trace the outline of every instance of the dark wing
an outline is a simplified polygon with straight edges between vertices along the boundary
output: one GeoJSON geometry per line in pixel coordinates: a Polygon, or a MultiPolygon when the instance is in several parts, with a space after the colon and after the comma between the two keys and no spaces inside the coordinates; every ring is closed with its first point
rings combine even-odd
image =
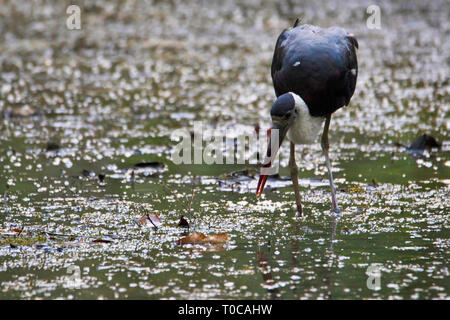
{"type": "Polygon", "coordinates": [[[311,115],[316,116],[325,116],[348,104],[354,92],[355,88],[358,70],[356,52],[358,45],[356,38],[348,34],[342,28],[334,28],[324,29],[309,25],[302,25],[294,28],[284,30],[278,38],[275,49],[271,69],[271,73],[276,95],[279,96],[288,92],[293,92],[301,96],[309,108],[311,115]]]}

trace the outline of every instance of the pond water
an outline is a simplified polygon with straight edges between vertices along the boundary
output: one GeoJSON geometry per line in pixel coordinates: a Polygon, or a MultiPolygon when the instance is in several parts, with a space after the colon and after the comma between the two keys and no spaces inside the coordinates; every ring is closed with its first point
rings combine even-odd
{"type": "Polygon", "coordinates": [[[66,25],[68,1],[13,1],[0,3],[0,297],[4,299],[95,299],[99,298],[174,299],[450,299],[449,259],[450,107],[449,91],[450,9],[447,1],[418,1],[380,2],[380,30],[367,27],[369,1],[313,1],[303,4],[257,1],[81,1],[81,30],[69,30],[66,25]],[[330,151],[342,214],[331,214],[328,179],[319,143],[297,147],[297,160],[305,217],[296,217],[293,191],[287,166],[289,151],[287,143],[281,147],[281,175],[270,179],[261,198],[256,198],[257,166],[252,164],[218,165],[175,165],[170,156],[177,143],[170,136],[176,129],[194,130],[194,122],[201,121],[205,129],[226,129],[236,135],[254,134],[256,123],[264,130],[270,125],[269,109],[274,100],[270,66],[276,37],[300,15],[304,22],[325,27],[337,25],[356,35],[359,42],[359,78],[351,105],[336,112],[331,122],[330,151]],[[177,245],[178,239],[194,231],[208,235],[228,232],[229,242],[177,245]],[[405,147],[426,132],[443,144],[439,149],[411,152],[405,147]],[[158,216],[162,224],[142,226],[136,221],[147,212],[158,216]],[[190,229],[177,227],[181,214],[189,221],[190,229]]]}

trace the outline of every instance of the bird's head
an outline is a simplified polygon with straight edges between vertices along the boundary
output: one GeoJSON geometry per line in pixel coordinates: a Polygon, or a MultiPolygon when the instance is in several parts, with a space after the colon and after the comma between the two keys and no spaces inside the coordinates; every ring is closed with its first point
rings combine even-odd
{"type": "Polygon", "coordinates": [[[293,124],[298,115],[299,110],[297,105],[300,98],[296,95],[289,92],[278,97],[272,106],[271,110],[272,126],[267,132],[268,138],[268,145],[264,167],[264,171],[260,176],[256,193],[257,195],[261,195],[264,188],[271,165],[289,129],[293,124]],[[273,139],[277,139],[279,141],[273,141],[273,139]]]}
{"type": "Polygon", "coordinates": [[[296,101],[295,97],[293,93],[287,93],[278,97],[272,106],[270,114],[272,119],[272,126],[270,130],[276,129],[279,130],[279,144],[280,146],[288,130],[294,122],[297,116],[298,112],[296,105],[296,101]]]}

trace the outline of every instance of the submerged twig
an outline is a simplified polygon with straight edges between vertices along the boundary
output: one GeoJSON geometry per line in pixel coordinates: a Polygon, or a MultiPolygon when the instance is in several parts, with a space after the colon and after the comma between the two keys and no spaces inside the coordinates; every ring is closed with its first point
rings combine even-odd
{"type": "Polygon", "coordinates": [[[134,190],[135,186],[135,171],[133,170],[132,169],[130,181],[132,189],[134,190]]]}
{"type": "Polygon", "coordinates": [[[155,224],[150,217],[149,213],[147,211],[146,215],[148,219],[152,224],[155,228],[157,231],[158,228],[155,224]]]}

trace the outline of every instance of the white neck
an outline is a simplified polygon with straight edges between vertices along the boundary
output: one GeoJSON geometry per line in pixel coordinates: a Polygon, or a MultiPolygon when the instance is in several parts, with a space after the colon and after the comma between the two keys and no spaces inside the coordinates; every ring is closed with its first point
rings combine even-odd
{"type": "Polygon", "coordinates": [[[294,93],[290,92],[293,97],[295,101],[295,106],[297,110],[297,117],[289,130],[287,134],[287,138],[296,144],[310,144],[315,142],[321,130],[325,118],[321,117],[314,117],[310,115],[309,110],[306,104],[301,97],[294,93]]]}

